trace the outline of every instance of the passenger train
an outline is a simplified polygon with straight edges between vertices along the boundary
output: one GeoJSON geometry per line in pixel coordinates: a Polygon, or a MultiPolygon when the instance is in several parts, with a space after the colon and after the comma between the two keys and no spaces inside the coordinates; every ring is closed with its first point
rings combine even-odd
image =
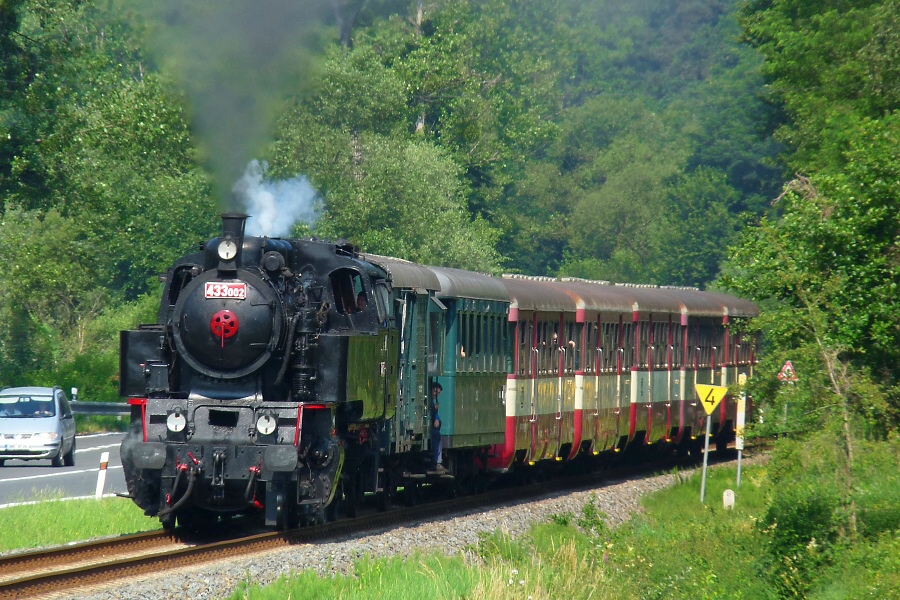
{"type": "MultiPolygon", "coordinates": [[[[166,527],[204,525],[234,514],[258,515],[268,527],[290,527],[353,514],[362,501],[372,498],[383,507],[399,489],[430,483],[462,489],[487,485],[501,475],[552,471],[576,463],[601,464],[667,453],[693,454],[702,448],[706,415],[693,389],[696,383],[732,386],[741,375],[752,376],[759,341],[741,326],[759,313],[752,303],[727,295],[691,289],[514,275],[499,277],[363,253],[351,245],[311,239],[280,239],[245,235],[246,214],[223,214],[223,233],[174,263],[166,275],[157,322],[121,333],[120,391],[131,405],[131,426],[120,450],[130,495],[148,515],[158,516],[166,527]],[[428,389],[439,382],[443,465],[437,470],[431,462],[432,406],[428,389]]],[[[735,403],[729,395],[711,415],[713,443],[721,450],[734,438],[735,403]]]]}

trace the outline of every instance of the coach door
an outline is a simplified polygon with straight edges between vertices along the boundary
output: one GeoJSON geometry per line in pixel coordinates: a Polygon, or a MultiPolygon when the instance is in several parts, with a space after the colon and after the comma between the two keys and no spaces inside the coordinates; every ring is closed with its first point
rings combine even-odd
{"type": "Polygon", "coordinates": [[[400,300],[401,304],[399,312],[400,322],[398,328],[401,332],[398,394],[394,433],[395,446],[398,452],[411,450],[414,444],[421,445],[421,441],[426,435],[427,412],[425,408],[426,400],[426,386],[428,375],[427,353],[428,345],[428,294],[407,290],[402,293],[400,300]]]}
{"type": "MultiPolygon", "coordinates": [[[[445,319],[447,308],[438,298],[431,296],[427,303],[427,331],[426,336],[427,340],[426,353],[425,393],[422,397],[423,401],[422,411],[427,423],[425,427],[426,433],[430,432],[431,395],[429,382],[435,382],[437,377],[443,373],[443,353],[445,342],[445,319]]],[[[452,394],[445,394],[440,397],[442,407],[440,411],[442,418],[446,423],[446,415],[452,414],[452,394]]],[[[424,439],[430,448],[430,435],[425,435],[424,439]]]]}

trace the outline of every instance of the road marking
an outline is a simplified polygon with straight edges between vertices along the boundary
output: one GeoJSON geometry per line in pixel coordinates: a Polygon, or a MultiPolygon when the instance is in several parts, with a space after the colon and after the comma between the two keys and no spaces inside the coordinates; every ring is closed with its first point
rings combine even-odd
{"type": "MultiPolygon", "coordinates": [[[[30,480],[61,476],[86,473],[96,473],[99,471],[99,467],[97,468],[72,471],[62,471],[39,475],[21,477],[4,479],[0,480],[0,483],[23,481],[30,480]]],[[[116,466],[110,466],[109,469],[122,469],[121,465],[116,466]]]]}
{"type": "Polygon", "coordinates": [[[112,444],[97,446],[93,446],[89,448],[82,448],[80,449],[76,448],[75,453],[84,453],[99,450],[119,447],[122,444],[118,443],[114,443],[116,444],[112,444]]]}

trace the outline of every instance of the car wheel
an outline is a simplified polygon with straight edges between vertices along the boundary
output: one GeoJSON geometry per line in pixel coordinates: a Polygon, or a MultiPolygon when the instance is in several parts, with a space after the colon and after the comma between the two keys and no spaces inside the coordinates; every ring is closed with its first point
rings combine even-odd
{"type": "Polygon", "coordinates": [[[3,467],[5,464],[5,459],[0,459],[0,467],[3,467]]]}
{"type": "Polygon", "coordinates": [[[60,447],[60,451],[59,454],[51,459],[51,463],[53,467],[63,467],[62,447],[60,447]]]}
{"type": "Polygon", "coordinates": [[[75,456],[74,458],[75,450],[75,440],[73,440],[72,446],[69,451],[64,455],[63,460],[65,466],[70,467],[75,465],[75,456]]]}

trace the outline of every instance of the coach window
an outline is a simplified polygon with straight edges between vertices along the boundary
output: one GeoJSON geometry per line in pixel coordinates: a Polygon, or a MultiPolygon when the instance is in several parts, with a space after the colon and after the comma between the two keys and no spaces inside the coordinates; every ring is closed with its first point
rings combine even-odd
{"type": "Polygon", "coordinates": [[[507,372],[504,353],[504,349],[506,348],[505,339],[506,324],[501,315],[494,315],[494,319],[495,341],[494,347],[495,365],[494,372],[507,372]]]}
{"type": "Polygon", "coordinates": [[[430,335],[428,353],[428,369],[429,373],[438,373],[442,371],[441,351],[444,344],[444,332],[441,326],[441,313],[433,312],[429,314],[430,335]]]}
{"type": "Polygon", "coordinates": [[[637,325],[639,328],[639,333],[638,364],[639,368],[647,368],[649,356],[648,354],[650,343],[650,337],[652,332],[651,321],[639,321],[637,325]]]}
{"type": "Polygon", "coordinates": [[[505,315],[498,315],[498,325],[500,329],[500,340],[499,355],[501,358],[501,371],[508,373],[512,372],[512,355],[510,350],[512,347],[512,339],[511,337],[512,329],[505,315]]]}
{"type": "Polygon", "coordinates": [[[483,331],[485,332],[485,371],[493,372],[496,361],[495,357],[496,335],[496,331],[494,326],[495,322],[495,315],[489,313],[485,315],[483,331]]]}
{"type": "Polygon", "coordinates": [[[668,350],[669,328],[669,322],[667,320],[654,322],[653,327],[652,345],[653,347],[653,366],[656,368],[664,368],[668,367],[667,361],[669,355],[668,350]]]}
{"type": "Polygon", "coordinates": [[[481,315],[474,313],[468,316],[471,320],[469,328],[471,334],[469,338],[469,347],[473,350],[469,359],[469,371],[477,372],[481,370],[482,353],[485,351],[481,346],[481,340],[478,331],[481,326],[481,315]]]}
{"type": "Polygon", "coordinates": [[[701,367],[708,367],[712,366],[712,358],[713,352],[712,348],[714,344],[715,327],[711,319],[705,318],[700,320],[699,337],[699,342],[700,352],[699,363],[701,367]]]}
{"type": "Polygon", "coordinates": [[[578,363],[580,350],[578,343],[576,331],[576,324],[569,322],[564,325],[564,334],[562,342],[564,357],[564,372],[568,375],[572,375],[578,367],[578,363]]]}
{"type": "Polygon", "coordinates": [[[518,340],[519,346],[517,371],[518,375],[523,376],[530,375],[530,371],[532,359],[531,332],[530,322],[520,321],[515,324],[518,329],[518,340]]]}
{"type": "Polygon", "coordinates": [[[583,370],[586,374],[595,372],[596,362],[596,322],[588,322],[583,325],[584,345],[584,353],[581,357],[581,363],[583,366],[583,370]]]}
{"type": "Polygon", "coordinates": [[[469,340],[469,334],[468,330],[469,322],[469,316],[466,312],[459,314],[458,341],[457,358],[457,371],[460,372],[466,371],[467,367],[467,351],[469,340]]]}
{"type": "Polygon", "coordinates": [[[634,329],[635,323],[631,322],[622,323],[620,334],[620,345],[623,371],[629,371],[634,363],[634,329]]]}
{"type": "Polygon", "coordinates": [[[491,315],[481,315],[481,371],[491,371],[491,338],[490,331],[491,315]]]}
{"type": "Polygon", "coordinates": [[[540,321],[536,323],[536,324],[537,372],[538,375],[545,373],[546,369],[547,339],[547,323],[540,321]]]}
{"type": "Polygon", "coordinates": [[[553,359],[555,355],[556,338],[551,337],[551,328],[549,322],[539,322],[539,370],[541,374],[547,374],[551,372],[553,359]]]}
{"type": "Polygon", "coordinates": [[[462,371],[463,364],[464,348],[465,315],[461,313],[457,313],[456,320],[457,320],[456,337],[455,368],[457,372],[462,371]]]}
{"type": "Polygon", "coordinates": [[[671,349],[672,363],[672,369],[679,369],[684,366],[683,347],[683,326],[679,323],[674,323],[672,327],[671,349]]]}

